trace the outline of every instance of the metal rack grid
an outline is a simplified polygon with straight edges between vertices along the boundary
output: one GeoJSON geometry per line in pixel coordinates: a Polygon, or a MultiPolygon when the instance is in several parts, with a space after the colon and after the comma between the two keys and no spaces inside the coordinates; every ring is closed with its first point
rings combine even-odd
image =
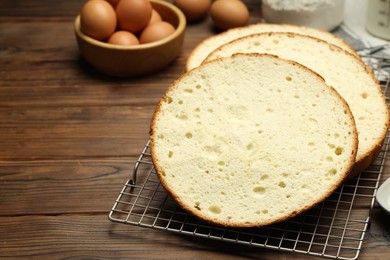
{"type": "MultiPolygon", "coordinates": [[[[112,221],[144,227],[175,232],[188,235],[253,246],[338,259],[357,259],[360,252],[365,234],[367,230],[375,201],[375,197],[385,162],[390,141],[389,132],[385,139],[381,152],[369,168],[353,179],[345,183],[325,201],[312,209],[289,220],[269,226],[258,228],[225,228],[212,225],[202,221],[182,210],[167,194],[161,185],[152,163],[148,142],[141,153],[135,165],[132,178],[127,181],[114,204],[108,218],[112,221]]],[[[361,53],[363,59],[373,67],[376,75],[380,82],[385,94],[389,85],[389,72],[384,70],[390,65],[390,60],[380,57],[373,57],[374,51],[370,53],[361,53]]],[[[386,101],[389,105],[389,97],[386,101]]]]}

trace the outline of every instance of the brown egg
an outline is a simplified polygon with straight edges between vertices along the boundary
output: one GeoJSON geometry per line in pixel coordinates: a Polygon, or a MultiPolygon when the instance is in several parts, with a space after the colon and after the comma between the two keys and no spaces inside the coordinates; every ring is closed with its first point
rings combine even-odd
{"type": "Polygon", "coordinates": [[[211,5],[211,0],[174,0],[173,2],[178,8],[182,10],[182,11],[185,15],[188,21],[195,21],[205,17],[209,10],[211,5]]]}
{"type": "Polygon", "coordinates": [[[115,8],[117,4],[120,0],[105,0],[108,2],[115,8]]]}
{"type": "Polygon", "coordinates": [[[111,5],[108,2],[99,0],[91,0],[86,2],[82,8],[80,15],[80,28],[82,32],[91,37],[98,40],[105,40],[115,31],[117,22],[115,11],[111,5]]]}
{"type": "Polygon", "coordinates": [[[236,0],[216,0],[212,5],[210,10],[210,14],[213,21],[216,27],[222,30],[224,30],[236,27],[244,26],[248,23],[249,19],[249,13],[248,9],[244,3],[240,1],[236,0]]]}
{"type": "Polygon", "coordinates": [[[146,27],[151,17],[152,13],[152,7],[151,3],[147,0],[121,0],[116,7],[116,13],[118,21],[119,28],[134,33],[140,32],[142,30],[146,27]]]}
{"type": "Polygon", "coordinates": [[[161,22],[157,22],[153,23],[144,29],[140,36],[140,42],[141,44],[148,43],[160,40],[168,36],[174,32],[175,28],[170,24],[168,22],[160,21],[161,22]]]}
{"type": "Polygon", "coordinates": [[[151,17],[148,23],[149,26],[151,24],[158,21],[162,21],[162,18],[158,12],[154,9],[153,8],[151,17]]]}
{"type": "Polygon", "coordinates": [[[107,41],[108,43],[118,45],[123,45],[127,46],[134,45],[138,45],[140,44],[138,38],[133,34],[127,31],[116,31],[118,32],[113,33],[107,41]]]}

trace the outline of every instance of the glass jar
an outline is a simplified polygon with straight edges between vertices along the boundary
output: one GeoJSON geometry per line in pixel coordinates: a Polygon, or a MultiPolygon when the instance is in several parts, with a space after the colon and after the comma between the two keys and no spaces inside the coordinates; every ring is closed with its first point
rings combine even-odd
{"type": "Polygon", "coordinates": [[[366,30],[373,35],[390,41],[390,0],[369,0],[367,8],[366,25],[366,30]]]}

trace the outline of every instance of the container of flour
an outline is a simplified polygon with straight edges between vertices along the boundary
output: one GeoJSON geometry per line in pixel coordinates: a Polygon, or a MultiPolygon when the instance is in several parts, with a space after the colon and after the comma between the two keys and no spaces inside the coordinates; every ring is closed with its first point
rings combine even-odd
{"type": "Polygon", "coordinates": [[[341,24],[344,18],[345,0],[293,0],[289,1],[281,0],[262,0],[262,15],[264,20],[269,23],[286,23],[300,25],[331,31],[341,24]]]}

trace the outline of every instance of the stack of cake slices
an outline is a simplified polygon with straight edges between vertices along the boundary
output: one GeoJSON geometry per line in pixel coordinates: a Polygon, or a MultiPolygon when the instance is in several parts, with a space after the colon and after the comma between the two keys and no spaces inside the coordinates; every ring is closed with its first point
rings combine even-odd
{"type": "Polygon", "coordinates": [[[365,65],[352,48],[343,40],[327,32],[315,29],[290,25],[257,24],[247,27],[233,29],[207,39],[194,49],[187,61],[187,71],[170,86],[156,108],[151,125],[151,149],[154,166],[164,188],[181,207],[205,221],[219,225],[233,227],[251,227],[267,225],[285,220],[311,208],[326,199],[347,179],[356,175],[370,165],[379,152],[389,125],[389,114],[383,93],[371,69],[365,65]]]}

